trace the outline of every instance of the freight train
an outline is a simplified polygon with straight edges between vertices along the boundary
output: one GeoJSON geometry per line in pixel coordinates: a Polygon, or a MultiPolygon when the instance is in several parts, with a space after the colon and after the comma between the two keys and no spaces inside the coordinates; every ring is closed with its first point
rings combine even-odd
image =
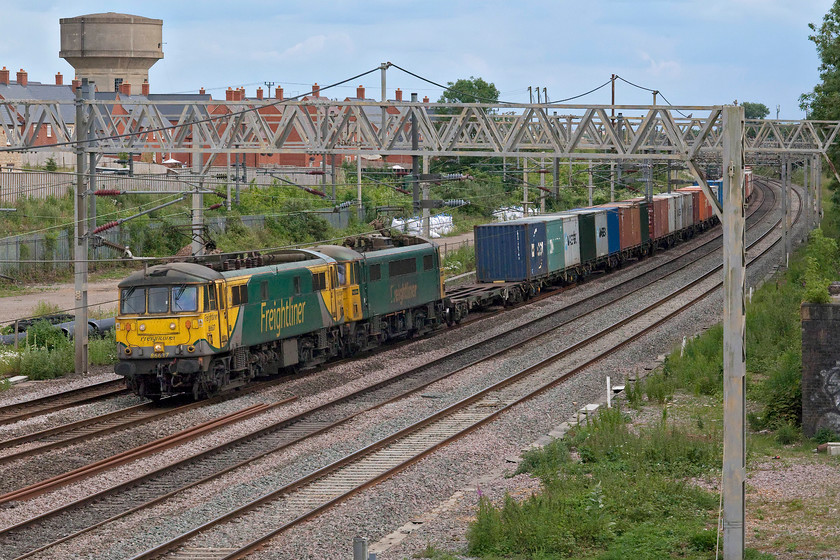
{"type": "MultiPolygon", "coordinates": [[[[155,400],[167,395],[189,393],[197,400],[284,371],[311,367],[335,358],[351,356],[391,340],[417,336],[460,321],[472,310],[494,304],[510,304],[525,300],[550,285],[574,282],[596,271],[609,269],[673,244],[715,224],[714,212],[697,186],[655,196],[650,202],[641,199],[475,227],[477,283],[445,293],[438,247],[421,237],[377,235],[349,238],[343,246],[327,245],[215,262],[162,264],[133,273],[119,284],[119,313],[115,324],[118,360],[115,370],[136,394],[155,400]]],[[[751,174],[745,189],[752,194],[751,174]]]]}

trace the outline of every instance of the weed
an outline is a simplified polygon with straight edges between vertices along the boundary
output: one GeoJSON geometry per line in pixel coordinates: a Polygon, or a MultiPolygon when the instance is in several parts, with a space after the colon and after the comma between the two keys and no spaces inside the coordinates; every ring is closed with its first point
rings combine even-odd
{"type": "Polygon", "coordinates": [[[829,442],[838,441],[840,437],[836,432],[826,427],[822,427],[816,431],[813,437],[814,442],[818,444],[823,444],[829,442]]]}
{"type": "Polygon", "coordinates": [[[776,431],[775,438],[778,443],[782,445],[789,445],[799,441],[801,436],[798,427],[790,423],[786,423],[779,426],[776,431]]]}

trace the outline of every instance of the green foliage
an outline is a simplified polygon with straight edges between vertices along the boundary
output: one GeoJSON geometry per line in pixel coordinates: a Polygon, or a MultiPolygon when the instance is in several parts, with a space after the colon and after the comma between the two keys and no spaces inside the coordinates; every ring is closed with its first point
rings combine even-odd
{"type": "Polygon", "coordinates": [[[62,311],[59,305],[49,302],[43,300],[39,300],[35,306],[32,312],[32,317],[39,317],[43,316],[56,314],[62,311]]]}
{"type": "Polygon", "coordinates": [[[45,170],[49,172],[53,172],[57,171],[58,167],[56,162],[54,158],[50,157],[46,160],[46,162],[44,168],[45,170]]]}
{"type": "Polygon", "coordinates": [[[706,558],[714,543],[705,530],[717,505],[717,497],[684,482],[681,477],[706,473],[718,467],[721,451],[715,435],[699,436],[687,433],[663,421],[637,435],[627,428],[627,420],[619,409],[604,410],[586,425],[580,427],[563,442],[556,442],[539,451],[528,453],[519,470],[539,476],[543,484],[542,492],[519,503],[509,496],[497,507],[486,498],[480,497],[476,519],[468,532],[469,554],[485,557],[503,556],[545,558],[587,557],[603,559],[643,558],[658,559],[677,553],[684,558],[706,558]],[[569,461],[567,446],[576,447],[581,463],[569,461]]]}
{"type": "Polygon", "coordinates": [[[115,337],[115,331],[111,330],[102,337],[94,336],[89,339],[88,352],[88,360],[90,365],[108,365],[117,363],[117,347],[115,337]]]}
{"type": "Polygon", "coordinates": [[[441,550],[430,544],[428,544],[424,550],[413,555],[412,558],[425,558],[433,560],[456,560],[456,556],[441,550]]]}
{"type": "Polygon", "coordinates": [[[794,424],[786,423],[779,426],[776,431],[775,437],[777,442],[782,445],[790,445],[800,440],[801,435],[799,430],[794,424]]]}
{"type": "Polygon", "coordinates": [[[454,276],[475,270],[475,250],[473,246],[462,247],[454,251],[448,251],[443,260],[442,267],[443,273],[445,277],[454,276]]]}
{"type": "Polygon", "coordinates": [[[460,79],[455,82],[447,82],[447,89],[443,93],[437,103],[497,103],[500,93],[493,83],[489,83],[481,78],[476,78],[471,76],[469,79],[460,79]]]}
{"type": "MultiPolygon", "coordinates": [[[[807,119],[826,120],[840,120],[840,62],[840,1],[835,0],[819,27],[812,23],[808,26],[813,33],[807,38],[814,43],[820,60],[819,71],[819,82],[811,92],[800,95],[800,108],[805,111],[807,119]]],[[[838,163],[838,146],[834,143],[829,149],[829,155],[836,167],[838,163]]]]}
{"type": "Polygon", "coordinates": [[[812,439],[818,444],[823,444],[828,442],[832,442],[840,440],[840,435],[828,428],[822,427],[816,431],[812,439]]]}
{"type": "Polygon", "coordinates": [[[722,393],[723,367],[723,329],[721,325],[715,325],[702,335],[688,341],[681,357],[677,351],[667,357],[664,368],[664,375],[673,381],[672,391],[678,387],[686,389],[700,395],[714,395],[722,393]]]}
{"type": "Polygon", "coordinates": [[[762,103],[745,101],[741,104],[744,107],[746,119],[764,119],[770,112],[767,106],[762,103]]]}

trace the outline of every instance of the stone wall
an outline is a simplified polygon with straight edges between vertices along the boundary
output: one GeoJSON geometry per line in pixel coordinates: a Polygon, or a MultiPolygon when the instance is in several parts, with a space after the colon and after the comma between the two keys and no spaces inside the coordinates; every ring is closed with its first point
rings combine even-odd
{"type": "Polygon", "coordinates": [[[804,435],[811,437],[821,428],[829,428],[840,435],[840,298],[834,296],[831,303],[825,304],[803,303],[801,307],[802,351],[802,400],[803,412],[802,427],[804,435]]]}

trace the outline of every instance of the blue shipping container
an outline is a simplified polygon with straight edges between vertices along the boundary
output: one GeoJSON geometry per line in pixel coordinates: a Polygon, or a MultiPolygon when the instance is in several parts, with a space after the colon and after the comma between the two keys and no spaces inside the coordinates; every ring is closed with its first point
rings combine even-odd
{"type": "Polygon", "coordinates": [[[619,215],[618,208],[605,205],[601,205],[593,208],[606,210],[607,224],[608,250],[609,254],[620,252],[620,234],[619,215]]]}
{"type": "Polygon", "coordinates": [[[522,281],[544,276],[547,272],[546,241],[546,227],[544,222],[527,222],[518,220],[509,222],[486,224],[475,226],[474,231],[477,281],[482,282],[509,281],[522,281]]]}

